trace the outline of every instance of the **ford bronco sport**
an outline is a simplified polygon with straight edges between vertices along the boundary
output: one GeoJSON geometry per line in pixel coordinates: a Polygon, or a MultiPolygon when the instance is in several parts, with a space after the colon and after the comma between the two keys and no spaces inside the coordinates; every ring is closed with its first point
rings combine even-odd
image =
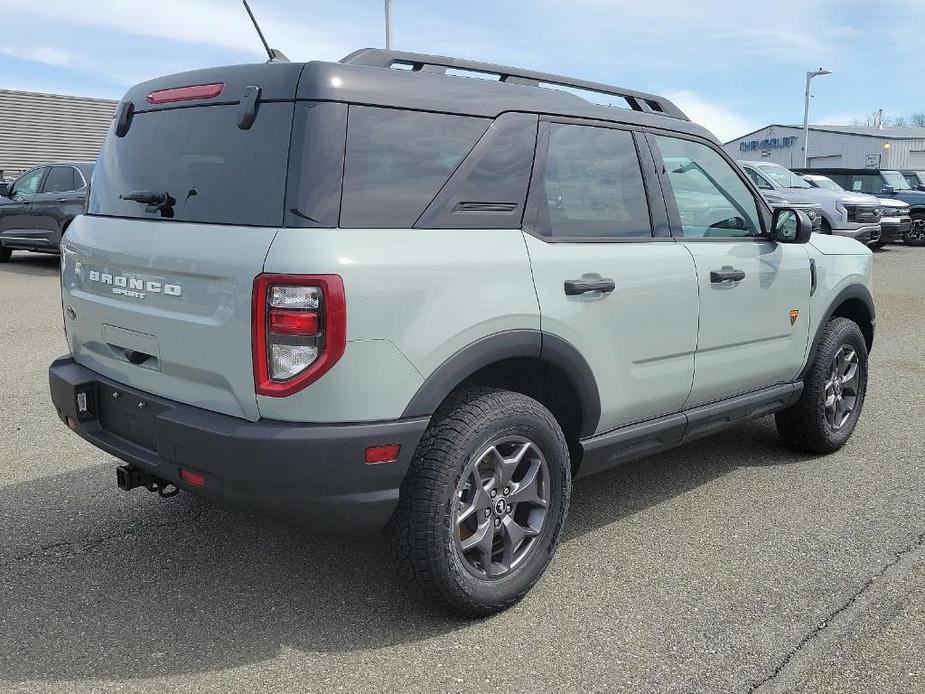
{"type": "Polygon", "coordinates": [[[50,365],[50,390],[60,418],[80,436],[123,461],[116,478],[123,489],[141,486],[168,496],[179,489],[349,532],[382,529],[401,574],[432,600],[471,616],[496,612],[518,601],[543,574],[562,536],[573,478],[673,447],[745,420],[774,413],[784,442],[817,455],[837,450],[851,437],[864,401],[874,324],[870,250],[848,238],[814,235],[802,210],[771,207],[714,138],[665,98],[590,82],[452,58],[366,49],[337,62],[273,63],[209,69],[156,79],[131,88],[118,107],[93,176],[88,211],[71,224],[63,241],[62,302],[70,355],[50,365]],[[578,92],[594,92],[626,108],[592,104],[578,92]]]}

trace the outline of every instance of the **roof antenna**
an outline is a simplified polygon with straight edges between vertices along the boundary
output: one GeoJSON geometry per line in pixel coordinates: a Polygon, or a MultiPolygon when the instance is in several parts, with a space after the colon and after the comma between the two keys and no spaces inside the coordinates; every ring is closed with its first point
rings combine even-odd
{"type": "Polygon", "coordinates": [[[248,0],[242,0],[245,8],[269,57],[269,62],[289,62],[289,60],[281,51],[271,48],[266,40],[262,31],[247,1],[248,0]]]}

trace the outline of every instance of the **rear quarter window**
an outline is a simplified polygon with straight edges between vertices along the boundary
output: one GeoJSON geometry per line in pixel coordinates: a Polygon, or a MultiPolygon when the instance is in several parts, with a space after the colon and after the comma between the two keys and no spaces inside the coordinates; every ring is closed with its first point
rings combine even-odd
{"type": "Polygon", "coordinates": [[[340,226],[350,228],[411,228],[491,123],[491,119],[372,107],[350,106],[348,117],[340,226]]]}
{"type": "Polygon", "coordinates": [[[222,224],[265,226],[282,226],[287,163],[294,104],[269,102],[261,104],[254,124],[247,131],[237,127],[238,105],[220,105],[177,108],[135,113],[125,137],[117,137],[111,127],[94,170],[88,212],[95,215],[222,224]],[[121,199],[120,195],[135,191],[166,192],[176,201],[168,217],[160,211],[149,211],[146,204],[121,199]]]}

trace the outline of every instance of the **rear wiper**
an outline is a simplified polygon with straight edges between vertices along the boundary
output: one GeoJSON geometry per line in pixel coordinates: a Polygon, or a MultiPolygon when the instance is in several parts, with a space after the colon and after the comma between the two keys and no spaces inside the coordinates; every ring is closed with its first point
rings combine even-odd
{"type": "Polygon", "coordinates": [[[173,208],[177,201],[167,192],[145,191],[131,191],[120,195],[120,199],[146,204],[146,212],[151,213],[160,212],[162,217],[170,218],[173,217],[173,208]]]}

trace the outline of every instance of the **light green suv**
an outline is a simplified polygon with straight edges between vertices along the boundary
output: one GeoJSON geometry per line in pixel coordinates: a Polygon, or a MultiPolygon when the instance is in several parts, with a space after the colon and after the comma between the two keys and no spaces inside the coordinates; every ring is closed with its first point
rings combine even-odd
{"type": "Polygon", "coordinates": [[[62,303],[70,355],[50,365],[51,397],[62,420],[80,436],[125,462],[116,472],[120,488],[144,487],[168,497],[180,489],[346,533],[383,529],[400,572],[429,598],[461,614],[484,615],[514,604],[539,579],[556,550],[566,519],[572,480],[773,412],[785,443],[820,455],[840,448],[852,434],[863,406],[874,325],[870,251],[852,239],[814,235],[802,210],[770,207],[711,135],[663,97],[564,77],[442,57],[366,49],[335,63],[273,63],[209,69],[157,79],[131,88],[118,107],[93,176],[87,214],[74,219],[62,243],[62,303]]]}

